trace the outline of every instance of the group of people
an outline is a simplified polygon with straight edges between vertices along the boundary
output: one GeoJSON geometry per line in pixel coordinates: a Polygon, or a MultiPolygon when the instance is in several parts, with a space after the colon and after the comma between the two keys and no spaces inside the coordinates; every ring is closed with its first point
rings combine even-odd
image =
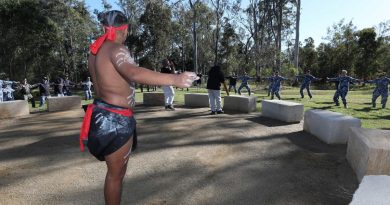
{"type": "MultiPolygon", "coordinates": [[[[65,96],[72,96],[71,88],[75,86],[76,84],[69,80],[68,75],[63,76],[65,77],[58,77],[57,79],[50,83],[48,78],[46,76],[42,77],[41,81],[37,83],[33,84],[28,83],[27,79],[25,79],[20,83],[16,81],[0,80],[0,102],[6,101],[10,101],[15,100],[14,92],[18,90],[25,101],[31,101],[32,107],[36,107],[34,95],[32,93],[32,89],[39,89],[39,101],[40,99],[39,107],[42,107],[45,103],[48,97],[51,97],[50,91],[50,87],[53,86],[54,96],[62,97],[65,96]]],[[[92,83],[89,76],[86,81],[79,83],[83,88],[85,95],[85,99],[88,100],[92,99],[92,83]]]]}
{"type": "Polygon", "coordinates": [[[15,89],[12,87],[15,86],[19,83],[15,81],[10,81],[9,79],[5,80],[1,80],[0,78],[0,102],[9,101],[11,101],[15,99],[14,94],[15,89]]]}
{"type": "MultiPolygon", "coordinates": [[[[80,134],[80,149],[84,151],[85,141],[91,154],[101,161],[106,161],[107,171],[104,186],[104,195],[106,204],[120,204],[122,184],[127,168],[128,159],[135,147],[136,141],[136,121],[133,114],[133,108],[135,100],[135,83],[150,85],[162,85],[165,96],[165,110],[175,110],[172,104],[174,99],[174,91],[173,86],[180,87],[189,87],[200,77],[192,72],[175,73],[174,65],[168,60],[164,60],[161,72],[157,72],[137,66],[131,54],[124,44],[128,34],[128,20],[122,12],[113,10],[100,14],[98,18],[104,28],[104,34],[97,39],[90,47],[90,53],[88,61],[89,69],[94,87],[97,95],[93,103],[87,107],[80,134]]],[[[233,75],[229,77],[229,89],[227,88],[224,75],[219,66],[213,66],[208,73],[207,87],[211,109],[211,115],[222,114],[220,85],[223,85],[228,95],[231,88],[237,93],[236,84],[238,78],[242,83],[237,91],[241,95],[241,89],[246,88],[251,96],[251,92],[247,82],[251,79],[246,73],[241,77],[233,75]]],[[[335,99],[341,97],[345,106],[349,83],[357,80],[346,75],[344,70],[339,78],[330,78],[326,80],[339,82],[338,88],[335,95],[335,99]]],[[[288,79],[275,72],[273,76],[266,78],[271,81],[269,89],[272,100],[275,96],[280,99],[281,82],[288,79]]],[[[382,94],[382,101],[387,98],[387,87],[390,80],[384,77],[366,83],[377,83],[377,88],[374,92],[373,100],[382,94]]],[[[304,97],[303,91],[306,89],[311,99],[310,83],[321,79],[313,77],[309,71],[304,75],[295,77],[303,80],[300,90],[301,97],[304,97]]]]}

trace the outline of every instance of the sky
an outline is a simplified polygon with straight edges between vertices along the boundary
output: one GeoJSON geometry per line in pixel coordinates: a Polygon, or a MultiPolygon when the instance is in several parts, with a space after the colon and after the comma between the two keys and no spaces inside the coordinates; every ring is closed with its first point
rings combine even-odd
{"type": "MultiPolygon", "coordinates": [[[[356,26],[358,30],[365,28],[377,26],[379,23],[390,20],[390,0],[301,0],[301,13],[300,36],[301,42],[308,37],[313,37],[316,47],[322,42],[327,42],[323,38],[327,36],[327,29],[333,25],[338,23],[341,19],[345,19],[344,23],[351,21],[356,26]]],[[[87,5],[90,7],[90,12],[94,9],[103,10],[101,4],[101,0],[86,0],[87,5]]],[[[107,0],[111,5],[118,9],[115,3],[115,0],[107,0]]],[[[243,0],[243,6],[250,0],[243,0]]]]}

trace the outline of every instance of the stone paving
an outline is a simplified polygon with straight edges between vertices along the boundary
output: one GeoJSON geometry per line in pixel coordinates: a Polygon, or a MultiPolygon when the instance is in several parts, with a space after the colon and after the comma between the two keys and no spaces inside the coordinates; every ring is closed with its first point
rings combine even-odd
{"type": "MultiPolygon", "coordinates": [[[[207,108],[188,109],[179,107],[176,111],[165,111],[163,107],[153,107],[137,106],[135,110],[138,123],[139,146],[130,159],[127,173],[124,182],[122,204],[208,204],[212,205],[263,204],[309,204],[349,204],[358,185],[357,179],[345,158],[346,145],[328,145],[302,130],[302,123],[290,124],[262,117],[260,113],[242,114],[229,113],[211,116],[207,108]]],[[[78,145],[78,136],[83,114],[81,110],[50,113],[46,112],[33,114],[25,118],[0,121],[0,204],[104,204],[103,187],[106,168],[104,162],[100,162],[87,153],[80,153],[78,145]]]]}

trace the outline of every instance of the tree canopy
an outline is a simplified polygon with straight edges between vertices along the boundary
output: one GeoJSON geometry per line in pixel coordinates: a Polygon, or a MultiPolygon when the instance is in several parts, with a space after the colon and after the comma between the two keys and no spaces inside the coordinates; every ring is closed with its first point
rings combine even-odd
{"type": "MultiPolygon", "coordinates": [[[[299,0],[249,0],[249,5],[244,7],[240,0],[136,0],[116,0],[117,4],[129,19],[129,35],[126,44],[139,64],[150,69],[158,69],[162,59],[169,58],[174,62],[178,70],[196,71],[204,74],[213,64],[219,64],[225,73],[235,72],[241,74],[245,71],[253,75],[267,75],[276,69],[286,74],[301,72],[310,69],[312,73],[320,77],[335,76],[342,69],[346,69],[358,78],[372,78],[378,72],[390,70],[390,20],[386,22],[378,22],[378,27],[357,30],[352,21],[347,23],[342,19],[337,23],[329,27],[325,42],[316,47],[313,38],[299,39],[299,0]]],[[[102,32],[96,18],[97,13],[114,8],[107,1],[102,0],[103,11],[90,12],[84,0],[54,0],[50,1],[34,0],[0,0],[0,29],[1,39],[0,72],[15,80],[22,80],[23,78],[36,79],[44,75],[53,77],[63,74],[69,74],[74,81],[78,81],[87,76],[87,58],[89,54],[89,46],[102,32]]]]}

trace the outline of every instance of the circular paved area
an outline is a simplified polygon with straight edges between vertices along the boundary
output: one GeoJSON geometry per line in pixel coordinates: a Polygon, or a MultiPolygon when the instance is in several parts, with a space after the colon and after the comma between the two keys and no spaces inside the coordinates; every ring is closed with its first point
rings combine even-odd
{"type": "MultiPolygon", "coordinates": [[[[295,204],[299,205],[326,204],[348,204],[359,184],[345,158],[346,145],[326,145],[302,130],[302,124],[288,124],[262,117],[260,113],[244,114],[226,114],[210,116],[207,108],[193,109],[179,108],[175,111],[166,111],[161,107],[152,107],[136,106],[136,117],[138,121],[139,147],[130,159],[127,173],[124,182],[122,204],[208,204],[212,205],[263,204],[295,204]]],[[[0,204],[104,204],[103,187],[106,168],[104,162],[100,162],[87,153],[80,153],[78,145],[78,135],[83,113],[82,109],[74,111],[33,114],[28,117],[14,120],[2,120],[0,126],[0,204]]]]}

